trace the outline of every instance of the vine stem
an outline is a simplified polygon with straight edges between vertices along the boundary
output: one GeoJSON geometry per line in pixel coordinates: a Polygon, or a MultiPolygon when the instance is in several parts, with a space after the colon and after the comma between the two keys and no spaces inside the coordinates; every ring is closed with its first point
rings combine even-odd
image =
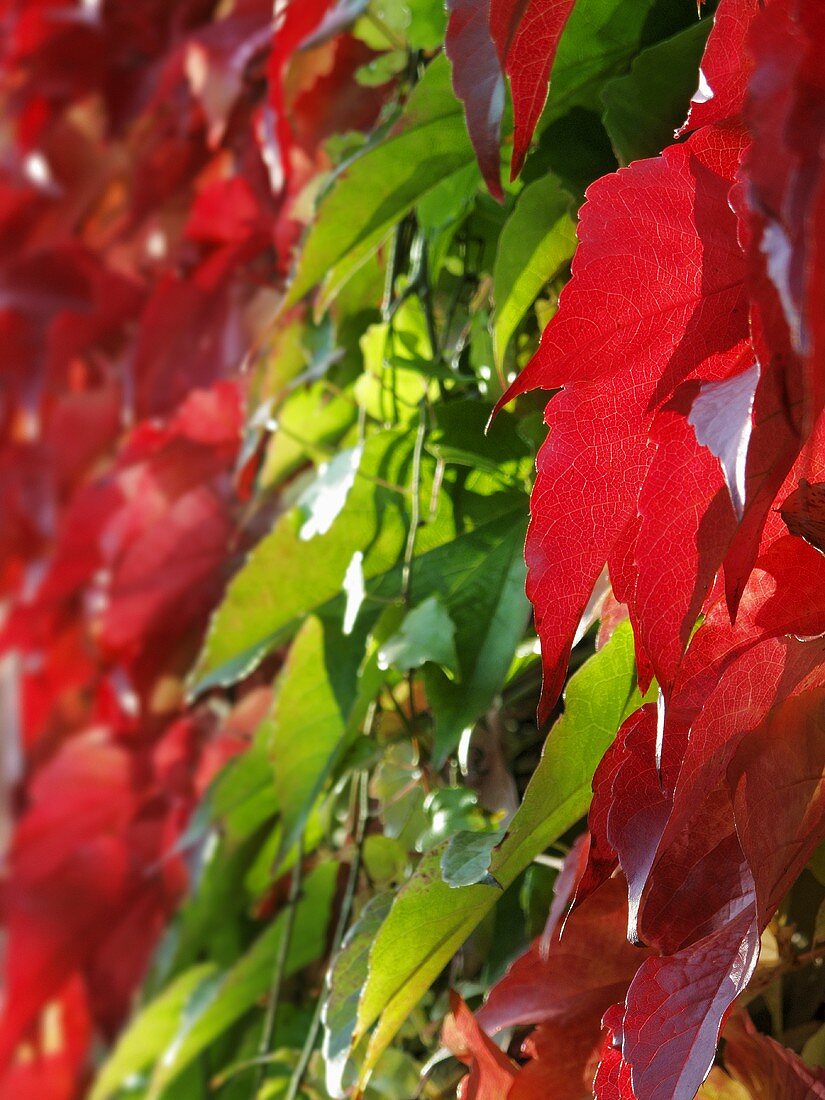
{"type": "Polygon", "coordinates": [[[303,835],[298,840],[287,903],[284,929],[279,945],[267,1002],[266,1012],[258,1049],[258,1067],[252,1093],[253,1098],[259,1092],[267,1073],[267,1058],[274,1044],[276,1033],[276,1013],[294,927],[297,905],[302,882],[303,846],[303,835]]]}
{"type": "Polygon", "coordinates": [[[791,969],[808,965],[820,961],[825,960],[825,944],[821,944],[816,947],[795,956],[791,963],[791,969]]]}
{"type": "Polygon", "coordinates": [[[419,422],[414,443],[410,511],[410,523],[403,562],[401,584],[401,597],[405,605],[409,605],[411,592],[411,571],[418,526],[420,522],[420,490],[422,457],[427,428],[427,403],[423,397],[419,403],[419,422]]]}
{"type": "MultiPolygon", "coordinates": [[[[353,837],[354,849],[329,958],[334,961],[343,941],[350,919],[360,871],[362,847],[369,815],[368,800],[368,772],[362,771],[354,779],[355,799],[353,837]]],[[[324,1001],[324,997],[319,995],[299,1060],[291,1077],[284,1100],[296,1100],[312,1054],[320,1027],[324,1001]]],[[[372,725],[372,715],[368,721],[368,726],[372,725]]]]}

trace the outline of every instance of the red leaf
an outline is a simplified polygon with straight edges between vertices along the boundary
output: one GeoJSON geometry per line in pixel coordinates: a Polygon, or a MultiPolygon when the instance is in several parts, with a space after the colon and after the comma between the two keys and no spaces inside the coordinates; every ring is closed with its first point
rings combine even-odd
{"type": "Polygon", "coordinates": [[[165,646],[203,620],[220,595],[228,550],[231,546],[233,525],[225,507],[212,491],[205,487],[193,489],[168,509],[160,522],[151,525],[130,541],[124,552],[111,562],[112,576],[105,589],[107,604],[101,623],[101,642],[106,652],[132,655],[161,644],[165,646]]]}
{"type": "Polygon", "coordinates": [[[453,67],[453,89],[464,104],[468,128],[484,179],[492,195],[502,202],[503,196],[500,175],[500,133],[505,94],[503,75],[490,31],[490,0],[447,0],[447,7],[450,12],[445,41],[445,49],[453,67]]]}
{"type": "Polygon", "coordinates": [[[570,1023],[544,1024],[536,1028],[522,1043],[521,1053],[529,1059],[520,1070],[507,1095],[507,1100],[535,1100],[539,1097],[555,1100],[588,1100],[593,1095],[592,1086],[598,1060],[598,1052],[594,1042],[594,1030],[591,1020],[580,1019],[570,1023]]]}
{"type": "Polygon", "coordinates": [[[48,1007],[51,1028],[45,1022],[29,1036],[25,1055],[14,1062],[0,1077],[0,1100],[75,1100],[78,1096],[78,1082],[87,1077],[86,1068],[88,1050],[93,1037],[87,996],[81,979],[77,977],[70,980],[48,1007]]]}
{"type": "MultiPolygon", "coordinates": [[[[540,452],[525,554],[528,566],[528,593],[535,609],[545,677],[540,715],[546,717],[561,689],[573,634],[602,566],[614,558],[637,511],[639,496],[654,457],[647,442],[657,407],[666,402],[681,383],[691,379],[720,380],[741,369],[749,344],[744,262],[728,197],[743,146],[743,136],[733,129],[705,128],[682,146],[671,147],[659,158],[639,162],[590,186],[579,229],[580,245],[573,263],[573,278],[562,294],[559,310],[544,332],[539,351],[501,402],[535,387],[564,389],[548,405],[546,418],[551,432],[540,452]]],[[[680,569],[679,636],[706,583],[710,565],[705,563],[702,577],[690,577],[690,563],[680,569]]],[[[700,517],[692,494],[669,501],[671,511],[681,514],[682,530],[698,531],[700,517]]],[[[631,616],[637,623],[645,609],[631,604],[631,616]]],[[[696,453],[700,468],[711,469],[704,454],[696,453]]],[[[698,548],[694,563],[710,555],[698,548]]],[[[699,467],[693,480],[703,483],[699,467]]],[[[620,599],[632,596],[616,589],[620,599]]]]}
{"type": "MultiPolygon", "coordinates": [[[[621,1040],[622,1061],[632,1068],[633,1089],[642,1100],[695,1092],[712,1061],[720,1022],[756,961],[760,933],[825,832],[825,802],[821,792],[825,742],[822,719],[823,641],[793,642],[786,634],[802,626],[810,634],[825,629],[825,574],[821,574],[819,554],[781,531],[781,523],[771,522],[770,540],[745,591],[738,625],[732,628],[722,603],[716,602],[690,647],[667,703],[663,730],[658,738],[650,707],[626,723],[595,776],[591,818],[593,853],[581,887],[609,872],[613,851],[628,878],[637,936],[664,954],[642,965],[628,991],[621,1040]]],[[[601,1076],[618,1080],[624,1071],[612,1054],[601,1076]]]]}
{"type": "Polygon", "coordinates": [[[356,78],[356,71],[379,56],[353,35],[344,33],[306,52],[300,53],[291,60],[289,71],[289,99],[287,108],[293,132],[294,147],[303,151],[310,160],[326,168],[327,160],[322,147],[329,136],[353,130],[366,130],[374,125],[390,90],[387,83],[373,88],[360,84],[356,78]]]}
{"type": "MultiPolygon", "coordinates": [[[[524,1042],[523,1051],[530,1060],[520,1071],[508,1096],[513,1100],[528,1100],[535,1096],[552,1096],[564,1100],[582,1100],[590,1094],[600,1036],[602,1014],[617,998],[622,998],[629,982],[647,953],[628,944],[625,935],[627,916],[626,886],[620,876],[606,882],[567,919],[562,936],[558,905],[551,938],[541,937],[507,970],[475,1017],[488,1034],[508,1027],[539,1024],[524,1042]]],[[[578,849],[567,858],[562,875],[568,887],[574,885],[568,880],[581,869],[578,849]]],[[[568,891],[563,885],[558,898],[563,901],[568,891]]]]}
{"type": "MultiPolygon", "coordinates": [[[[33,804],[18,826],[11,856],[11,875],[5,902],[6,931],[9,939],[6,966],[6,1007],[0,1026],[0,1063],[5,1063],[43,1006],[56,995],[74,971],[82,967],[99,947],[125,904],[127,909],[142,895],[158,912],[157,875],[150,882],[143,869],[131,865],[127,834],[137,806],[128,755],[97,731],[75,740],[39,774],[33,785],[33,804]]],[[[110,975],[110,987],[120,989],[120,975],[128,971],[131,989],[159,929],[155,919],[148,923],[144,912],[142,930],[136,927],[130,953],[123,955],[110,975]]],[[[121,1001],[116,1010],[121,1014],[127,1005],[121,1001]]]]}
{"type": "Polygon", "coordinates": [[[199,98],[208,121],[208,141],[211,147],[217,147],[225,134],[231,113],[243,89],[245,71],[253,59],[270,45],[273,10],[272,0],[248,0],[244,3],[236,3],[231,13],[224,18],[204,26],[189,37],[184,47],[183,65],[192,91],[199,98]]]}
{"type": "Polygon", "coordinates": [[[506,1095],[516,1073],[515,1065],[482,1029],[464,1001],[455,991],[450,991],[450,1015],[445,1022],[443,1036],[444,1042],[460,1060],[469,1066],[471,1073],[460,1083],[458,1095],[460,1100],[502,1100],[506,1095]]]}
{"type": "MultiPolygon", "coordinates": [[[[622,1058],[630,1067],[633,1092],[641,1100],[671,1100],[678,1096],[694,1096],[713,1062],[722,1017],[734,999],[744,988],[755,964],[760,943],[752,912],[746,911],[721,929],[671,956],[649,959],[642,965],[627,994],[625,1013],[621,1029],[622,1058]]],[[[612,1094],[596,1092],[600,1100],[612,1094]]]]}
{"type": "Polygon", "coordinates": [[[547,97],[549,77],[559,40],[576,0],[490,0],[490,29],[503,69],[510,78],[515,127],[511,178],[515,179],[521,170],[534,131],[547,97]]]}
{"type": "Polygon", "coordinates": [[[720,0],[701,63],[699,88],[692,98],[687,120],[676,134],[681,134],[705,125],[718,123],[738,115],[741,110],[748,82],[749,68],[746,50],[746,42],[751,22],[760,9],[760,0],[720,0]]]}
{"type": "Polygon", "coordinates": [[[637,503],[641,521],[636,546],[637,583],[633,607],[640,643],[650,657],[656,677],[665,688],[672,682],[681,658],[734,531],[736,518],[718,459],[705,447],[701,446],[688,420],[695,386],[686,386],[658,413],[650,429],[650,441],[656,450],[637,503]],[[678,483],[680,496],[692,503],[692,509],[674,508],[674,486],[678,483]]]}
{"type": "Polygon", "coordinates": [[[757,1031],[749,1017],[743,1012],[732,1017],[725,1028],[725,1067],[734,1079],[746,1087],[753,1100],[773,1100],[780,1097],[784,1100],[812,1100],[825,1097],[825,1071],[809,1067],[792,1051],[757,1031]]]}
{"type": "Polygon", "coordinates": [[[290,172],[290,151],[292,131],[286,112],[284,84],[287,68],[293,54],[317,32],[330,12],[335,6],[335,0],[303,0],[299,3],[288,3],[284,0],[280,0],[274,6],[273,46],[268,59],[268,108],[270,115],[267,121],[272,162],[269,167],[274,190],[278,192],[282,189],[290,172]]]}
{"type": "Polygon", "coordinates": [[[601,1100],[636,1100],[631,1081],[630,1068],[622,1057],[620,1046],[621,1029],[624,1013],[621,1005],[613,1005],[605,1015],[604,1022],[607,1032],[602,1048],[599,1066],[594,1082],[593,1095],[601,1100]]]}
{"type": "Polygon", "coordinates": [[[787,473],[811,434],[825,403],[825,341],[820,304],[825,283],[825,256],[821,244],[825,222],[825,202],[822,197],[823,139],[825,132],[825,61],[820,47],[825,29],[825,14],[820,3],[798,0],[788,4],[772,3],[755,19],[749,42],[755,66],[744,115],[754,139],[745,163],[747,178],[746,197],[755,342],[762,373],[755,397],[752,438],[747,461],[747,510],[725,564],[729,604],[734,610],[757,553],[762,524],[787,473]]]}
{"type": "Polygon", "coordinates": [[[645,705],[625,722],[597,770],[593,784],[594,796],[589,818],[592,840],[587,869],[579,884],[576,901],[577,906],[610,874],[618,860],[628,883],[630,906],[627,935],[638,942],[637,917],[640,897],[656,851],[650,839],[660,836],[667,821],[671,807],[661,787],[657,765],[658,718],[655,706],[645,705]]]}
{"type": "Polygon", "coordinates": [[[603,1013],[615,1001],[623,996],[630,980],[647,954],[626,941],[627,903],[625,882],[618,876],[606,882],[567,919],[561,939],[557,935],[548,945],[537,939],[528,951],[513,963],[503,978],[493,987],[487,1000],[477,1014],[480,1025],[490,1032],[530,1023],[543,1025],[537,1047],[541,1058],[552,1062],[550,1044],[557,1041],[561,1050],[570,1042],[580,1054],[575,1080],[580,1080],[590,1055],[598,1044],[603,1013]],[[589,1048],[583,1037],[589,1035],[589,1048]]]}
{"type": "MultiPolygon", "coordinates": [[[[622,1041],[623,1058],[632,1068],[633,1086],[640,1100],[663,1100],[682,1088],[686,1095],[698,1087],[712,1061],[721,1018],[746,981],[758,955],[759,933],[823,835],[825,809],[820,791],[825,734],[821,721],[822,691],[815,687],[821,679],[822,643],[793,643],[780,639],[752,645],[733,659],[693,720],[665,826],[642,827],[653,811],[644,809],[656,771],[653,759],[622,792],[614,782],[609,819],[625,805],[640,821],[635,840],[621,833],[612,836],[621,864],[644,853],[648,873],[633,885],[640,938],[659,947],[665,956],[644,963],[628,989],[622,1041]]],[[[672,697],[678,708],[679,684],[672,697]]]]}

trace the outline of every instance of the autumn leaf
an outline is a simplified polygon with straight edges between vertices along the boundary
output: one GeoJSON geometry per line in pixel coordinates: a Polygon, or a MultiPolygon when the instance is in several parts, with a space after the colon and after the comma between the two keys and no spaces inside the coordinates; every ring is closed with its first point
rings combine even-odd
{"type": "MultiPolygon", "coordinates": [[[[592,185],[582,212],[572,280],[561,296],[559,310],[543,334],[539,350],[500,403],[535,387],[562,390],[547,406],[548,438],[539,454],[525,554],[528,566],[528,593],[535,610],[545,675],[541,711],[546,716],[560,691],[574,631],[598,575],[608,561],[617,597],[628,602],[643,639],[660,629],[654,619],[671,616],[663,631],[674,641],[666,658],[659,645],[650,655],[661,681],[667,682],[718,560],[700,571],[700,558],[706,553],[698,529],[707,499],[717,493],[720,477],[699,449],[690,474],[693,482],[680,500],[661,500],[669,521],[684,524],[677,546],[686,559],[671,575],[669,562],[657,557],[670,596],[665,606],[644,604],[645,590],[636,599],[635,522],[641,493],[651,472],[655,450],[648,444],[656,410],[690,379],[720,380],[741,370],[749,346],[744,262],[728,197],[744,143],[739,129],[705,128],[684,145],[667,149],[661,158],[639,162],[592,185]],[[647,232],[651,220],[661,227],[655,236],[647,232]],[[602,311],[593,310],[593,301],[610,303],[602,311]]],[[[646,494],[653,508],[653,480],[646,494]]]]}

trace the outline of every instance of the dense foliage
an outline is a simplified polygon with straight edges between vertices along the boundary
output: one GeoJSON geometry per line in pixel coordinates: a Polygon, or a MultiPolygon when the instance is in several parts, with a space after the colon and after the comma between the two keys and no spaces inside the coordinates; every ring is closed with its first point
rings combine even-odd
{"type": "Polygon", "coordinates": [[[5,837],[0,1093],[3,1100],[149,1100],[461,1097],[465,1100],[736,1100],[825,1096],[825,606],[825,185],[825,9],[818,0],[720,0],[697,13],[693,0],[446,0],[290,0],[142,0],[0,0],[0,806],[5,837]]]}

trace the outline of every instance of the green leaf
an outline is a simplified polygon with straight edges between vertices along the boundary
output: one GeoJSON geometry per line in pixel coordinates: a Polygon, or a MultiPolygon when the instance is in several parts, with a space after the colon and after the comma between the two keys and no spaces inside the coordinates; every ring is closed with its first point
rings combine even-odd
{"type": "Polygon", "coordinates": [[[414,49],[429,51],[437,49],[443,41],[446,28],[447,16],[443,0],[410,0],[408,6],[410,13],[410,21],[408,31],[408,38],[410,46],[414,49]]]}
{"type": "Polygon", "coordinates": [[[674,131],[685,119],[690,101],[698,82],[698,70],[711,22],[708,18],[662,42],[642,51],[634,61],[628,74],[608,82],[602,90],[602,99],[606,108],[602,119],[620,163],[625,165],[633,160],[656,155],[674,139],[674,131]]]}
{"type": "Polygon", "coordinates": [[[305,541],[328,532],[338,515],[346,504],[346,500],[354,484],[360,464],[362,448],[358,446],[338,452],[330,461],[320,465],[316,476],[298,500],[298,506],[304,513],[306,518],[298,536],[305,541]]]}
{"type": "MultiPolygon", "coordinates": [[[[272,714],[267,721],[268,743],[274,775],[274,785],[281,812],[282,830],[277,861],[292,847],[343,746],[348,727],[348,708],[352,701],[351,697],[343,701],[337,696],[328,674],[324,626],[316,617],[310,617],[305,622],[294,640],[278,678],[272,714]]],[[[348,655],[358,655],[353,643],[348,649],[348,655]]]]}
{"type": "Polygon", "coordinates": [[[367,976],[367,966],[369,951],[375,936],[389,912],[393,899],[392,893],[387,892],[376,896],[369,901],[358,919],[346,935],[341,948],[332,965],[323,1009],[322,1020],[324,1028],[323,1053],[326,1070],[326,1086],[331,1097],[342,1093],[342,1080],[356,1023],[360,994],[367,976]]]}
{"type": "Polygon", "coordinates": [[[333,280],[339,286],[422,196],[451,174],[465,168],[474,158],[461,107],[451,89],[449,66],[444,56],[435,59],[411,94],[399,123],[386,139],[368,149],[345,166],[322,201],[300,255],[297,270],[283,307],[290,308],[343,260],[344,264],[333,280]]]}
{"type": "Polygon", "coordinates": [[[363,569],[366,580],[393,567],[406,543],[404,485],[408,482],[413,442],[403,434],[388,432],[373,436],[365,446],[359,472],[340,515],[325,537],[302,542],[298,534],[303,519],[297,510],[281,516],[271,534],[256,547],[230,585],[222,603],[213,618],[201,657],[193,675],[196,693],[218,685],[226,686],[248,674],[266,654],[293,635],[309,613],[319,613],[342,594],[345,573],[356,551],[365,550],[363,569]]]}
{"type": "Polygon", "coordinates": [[[442,597],[456,626],[456,645],[460,674],[459,680],[451,680],[437,667],[427,667],[424,673],[428,696],[435,716],[434,763],[438,768],[458,743],[463,731],[472,726],[489,708],[502,687],[527,624],[530,608],[524,591],[526,572],[523,556],[525,521],[523,516],[518,520],[499,527],[483,544],[477,541],[454,566],[448,578],[449,588],[442,597]]]}
{"type": "MultiPolygon", "coordinates": [[[[257,939],[246,954],[225,974],[213,978],[196,1005],[189,1003],[188,1010],[179,1020],[177,1030],[156,1065],[147,1100],[155,1100],[172,1081],[221,1035],[259,1001],[267,993],[288,914],[283,908],[270,926],[257,939]]],[[[327,926],[337,875],[337,864],[331,862],[318,865],[304,880],[301,896],[297,904],[294,926],[285,968],[285,976],[290,976],[322,955],[325,946],[327,926]]]]}
{"type": "Polygon", "coordinates": [[[498,882],[489,873],[493,850],[503,837],[506,831],[506,826],[493,829],[476,831],[462,831],[453,836],[448,842],[441,859],[441,871],[444,882],[452,888],[456,888],[480,884],[498,887],[498,882]]]}
{"type": "Polygon", "coordinates": [[[207,795],[206,802],[211,822],[217,820],[231,839],[239,840],[247,838],[267,820],[274,817],[278,809],[278,802],[273,779],[273,773],[265,738],[257,733],[252,745],[244,752],[230,760],[214,780],[207,795]]]}
{"type": "Polygon", "coordinates": [[[542,127],[558,119],[575,107],[601,112],[600,91],[607,80],[626,71],[640,49],[689,25],[695,16],[690,4],[663,4],[656,0],[577,0],[561,38],[551,74],[550,91],[547,107],[542,118],[542,127]]]}
{"type": "MultiPolygon", "coordinates": [[[[570,679],[565,697],[566,711],[551,730],[540,762],[525,793],[525,797],[491,863],[490,873],[505,890],[539,853],[575,823],[588,810],[593,772],[624,717],[640,701],[635,687],[632,632],[627,624],[620,626],[609,643],[570,679]]],[[[415,874],[397,896],[390,913],[375,938],[369,960],[369,974],[359,1006],[356,1042],[376,1023],[362,1071],[366,1077],[407,1016],[459,947],[494,905],[500,891],[477,885],[455,891],[442,880],[438,850],[424,857],[415,874]]]]}
{"type": "Polygon", "coordinates": [[[423,809],[425,796],[421,780],[422,773],[417,765],[417,754],[415,748],[406,740],[388,746],[373,775],[370,785],[371,796],[378,802],[378,816],[386,836],[398,840],[406,850],[411,851],[417,839],[427,826],[427,819],[423,809]]]}
{"type": "Polygon", "coordinates": [[[481,177],[477,162],[474,161],[437,184],[416,206],[416,215],[420,228],[433,234],[460,220],[472,205],[481,177]]]}
{"type": "Polygon", "coordinates": [[[515,330],[542,289],[570,259],[576,247],[575,224],[570,213],[570,198],[551,174],[528,185],[522,193],[500,236],[493,275],[495,308],[493,329],[496,363],[501,367],[507,346],[515,330]]]}
{"type": "Polygon", "coordinates": [[[402,880],[409,864],[407,849],[396,839],[376,832],[366,837],[363,844],[362,855],[364,867],[373,884],[379,886],[387,886],[391,883],[402,880]]]}
{"type": "Polygon", "coordinates": [[[196,994],[215,974],[215,966],[205,962],[182,973],[150,1004],[137,1015],[120,1037],[98,1074],[90,1094],[90,1100],[105,1100],[116,1093],[127,1080],[154,1065],[175,1036],[187,1006],[196,994]]]}
{"type": "MultiPolygon", "coordinates": [[[[281,516],[272,533],[257,546],[231,584],[210,625],[204,648],[192,678],[194,694],[215,686],[226,686],[249,674],[270,650],[290,639],[310,613],[343,619],[346,603],[344,580],[356,552],[363,551],[362,571],[368,596],[383,600],[400,598],[403,567],[400,560],[407,540],[413,433],[386,431],[374,435],[366,442],[359,472],[343,508],[327,535],[304,542],[299,537],[301,514],[295,511],[281,516]]],[[[425,454],[420,489],[422,524],[419,528],[411,574],[411,591],[416,599],[436,593],[443,594],[453,572],[462,570],[462,554],[473,553],[474,543],[489,546],[490,539],[500,538],[499,528],[525,512],[523,493],[496,492],[495,481],[479,471],[466,480],[454,502],[446,492],[439,494],[437,511],[429,514],[435,463],[425,454]],[[483,518],[475,532],[471,527],[477,516],[483,518]],[[469,533],[456,536],[462,526],[469,533]]],[[[445,606],[452,612],[450,601],[445,598],[445,606]]]]}
{"type": "MultiPolygon", "coordinates": [[[[499,413],[487,434],[486,429],[490,413],[489,402],[467,400],[451,402],[436,408],[437,423],[427,439],[427,449],[444,462],[466,466],[475,470],[484,470],[504,483],[525,484],[533,476],[535,448],[531,447],[521,435],[521,422],[513,414],[503,411],[499,413]]],[[[539,443],[544,441],[546,429],[542,422],[539,427],[540,434],[539,443]]]]}
{"type": "Polygon", "coordinates": [[[420,667],[429,661],[455,672],[457,665],[455,638],[455,626],[448,612],[437,596],[430,596],[406,615],[398,631],[388,638],[378,649],[378,666],[382,669],[393,667],[403,673],[420,667]]]}
{"type": "Polygon", "coordinates": [[[488,822],[478,804],[478,795],[468,788],[459,786],[438,787],[428,795],[423,806],[430,823],[421,833],[416,843],[417,851],[425,852],[437,847],[460,832],[483,830],[488,822]]]}
{"type": "Polygon", "coordinates": [[[260,475],[261,486],[272,490],[309,459],[319,461],[327,454],[329,446],[337,443],[356,422],[357,412],[351,399],[331,394],[328,384],[323,380],[292,392],[272,418],[277,425],[267,447],[260,475]]]}
{"type": "MultiPolygon", "coordinates": [[[[304,624],[294,640],[278,679],[276,698],[267,725],[268,746],[272,761],[275,789],[281,812],[281,833],[275,861],[277,867],[296,842],[324,785],[362,728],[369,707],[380,688],[384,678],[379,671],[375,643],[364,658],[365,637],[344,636],[337,622],[323,622],[312,616],[304,624]]],[[[381,632],[387,622],[393,630],[399,608],[390,607],[375,626],[376,642],[383,639],[381,632]]]]}

